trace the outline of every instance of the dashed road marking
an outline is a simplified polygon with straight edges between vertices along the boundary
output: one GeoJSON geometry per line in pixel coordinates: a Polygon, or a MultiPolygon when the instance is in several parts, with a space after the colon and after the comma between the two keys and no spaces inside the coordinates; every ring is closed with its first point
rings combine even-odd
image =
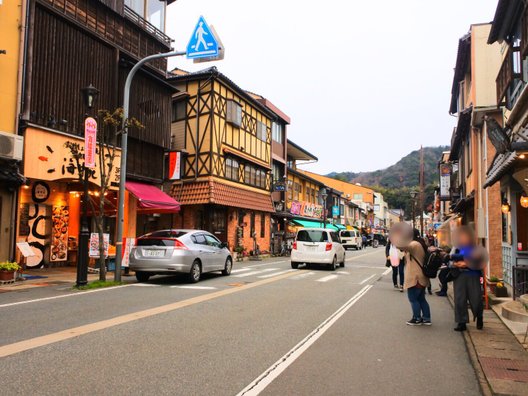
{"type": "Polygon", "coordinates": [[[315,280],[318,282],[327,282],[338,278],[338,275],[329,275],[322,278],[315,280]]]}
{"type": "Polygon", "coordinates": [[[312,275],[316,274],[316,272],[314,271],[308,271],[310,272],[305,272],[295,276],[289,279],[298,280],[303,279],[312,275]]]}
{"type": "Polygon", "coordinates": [[[242,274],[236,275],[233,276],[239,278],[255,275],[257,275],[265,272],[276,271],[280,269],[278,268],[267,268],[262,270],[247,272],[242,274]]]}
{"type": "Polygon", "coordinates": [[[374,274],[370,276],[363,280],[359,283],[361,285],[367,282],[376,276],[376,274],[374,274]]]}
{"type": "Polygon", "coordinates": [[[230,272],[233,274],[246,271],[250,271],[252,269],[248,268],[242,268],[238,269],[235,269],[230,272]]]}
{"type": "Polygon", "coordinates": [[[183,286],[178,286],[174,285],[176,286],[170,286],[170,288],[186,289],[201,290],[214,290],[218,289],[216,287],[208,286],[195,286],[191,285],[183,286]]]}
{"type": "Polygon", "coordinates": [[[139,287],[159,287],[162,285],[156,284],[140,283],[135,283],[137,284],[133,284],[130,286],[139,287]]]}

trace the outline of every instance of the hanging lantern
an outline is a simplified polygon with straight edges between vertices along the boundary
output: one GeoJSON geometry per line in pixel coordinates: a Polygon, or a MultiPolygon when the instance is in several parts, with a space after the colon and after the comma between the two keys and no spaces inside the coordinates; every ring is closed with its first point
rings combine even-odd
{"type": "Polygon", "coordinates": [[[520,198],[520,205],[524,208],[528,208],[528,196],[523,192],[520,198]]]}
{"type": "Polygon", "coordinates": [[[508,214],[510,211],[510,207],[509,203],[505,200],[504,200],[501,206],[501,210],[503,214],[508,214]]]}

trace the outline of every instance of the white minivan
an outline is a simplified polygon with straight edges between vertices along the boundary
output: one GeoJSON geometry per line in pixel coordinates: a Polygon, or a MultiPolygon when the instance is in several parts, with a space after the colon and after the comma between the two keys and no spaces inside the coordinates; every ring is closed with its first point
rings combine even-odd
{"type": "Polygon", "coordinates": [[[345,267],[345,251],[341,243],[338,233],[332,230],[323,228],[303,228],[297,231],[296,237],[292,247],[291,256],[291,267],[296,270],[300,264],[319,264],[329,266],[331,270],[335,270],[338,266],[345,267]]]}
{"type": "Polygon", "coordinates": [[[361,233],[357,230],[343,230],[339,233],[342,243],[342,244],[346,251],[347,249],[352,248],[358,250],[363,248],[362,241],[362,237],[361,233]]]}

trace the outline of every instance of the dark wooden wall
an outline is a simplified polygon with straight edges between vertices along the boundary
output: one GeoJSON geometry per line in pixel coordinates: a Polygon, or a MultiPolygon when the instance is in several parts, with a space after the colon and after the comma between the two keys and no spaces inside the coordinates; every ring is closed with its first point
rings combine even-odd
{"type": "MultiPolygon", "coordinates": [[[[112,110],[122,105],[122,95],[125,78],[134,62],[134,58],[117,46],[58,14],[48,7],[42,5],[37,1],[32,14],[32,54],[28,67],[28,81],[25,99],[27,108],[26,119],[32,123],[79,136],[83,136],[83,122],[86,111],[80,92],[81,88],[91,84],[101,90],[95,108],[112,110]]],[[[136,150],[140,154],[138,159],[153,166],[133,166],[132,171],[150,177],[162,178],[163,150],[170,148],[171,100],[172,89],[150,68],[136,75],[131,92],[130,115],[137,118],[145,127],[141,129],[131,129],[130,136],[136,140],[152,144],[136,150]]]]}

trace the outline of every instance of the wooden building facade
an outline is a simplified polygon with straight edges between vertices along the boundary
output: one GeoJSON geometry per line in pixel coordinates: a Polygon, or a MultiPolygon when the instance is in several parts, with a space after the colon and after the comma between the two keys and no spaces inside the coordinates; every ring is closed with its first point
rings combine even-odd
{"type": "Polygon", "coordinates": [[[270,215],[274,210],[271,199],[271,127],[276,117],[274,113],[213,67],[199,72],[187,73],[176,69],[168,80],[178,91],[173,101],[172,145],[171,149],[181,153],[181,168],[179,180],[174,181],[172,195],[183,207],[175,226],[208,230],[227,243],[231,249],[248,252],[255,251],[257,244],[261,252],[270,251],[270,215]]]}

